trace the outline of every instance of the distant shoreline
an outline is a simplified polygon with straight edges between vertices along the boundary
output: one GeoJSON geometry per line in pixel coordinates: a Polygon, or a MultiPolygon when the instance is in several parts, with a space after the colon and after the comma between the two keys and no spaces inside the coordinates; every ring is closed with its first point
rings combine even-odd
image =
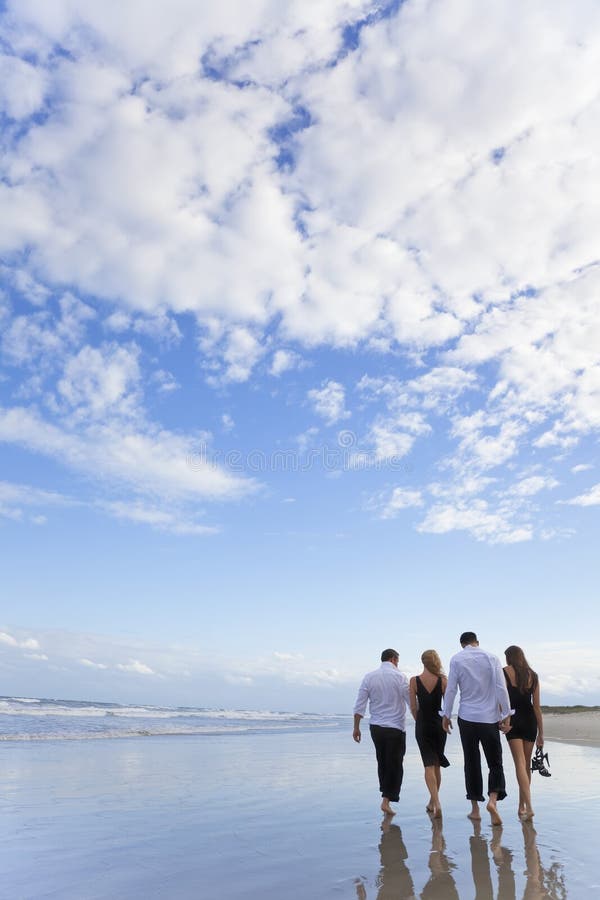
{"type": "Polygon", "coordinates": [[[595,747],[600,747],[600,707],[542,707],[544,723],[544,737],[546,741],[556,741],[595,747]]]}

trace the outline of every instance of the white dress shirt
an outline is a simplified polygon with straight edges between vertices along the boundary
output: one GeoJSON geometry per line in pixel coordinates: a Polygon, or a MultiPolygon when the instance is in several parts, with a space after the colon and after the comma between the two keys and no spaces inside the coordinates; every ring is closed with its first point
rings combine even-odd
{"type": "Polygon", "coordinates": [[[405,675],[399,671],[393,663],[387,661],[381,663],[380,668],[365,675],[361,684],[353,711],[355,715],[364,716],[368,701],[370,716],[370,724],[394,728],[405,731],[405,714],[410,702],[409,695],[409,683],[405,675]]]}
{"type": "Polygon", "coordinates": [[[450,719],[457,689],[461,690],[458,713],[459,717],[465,721],[481,723],[495,723],[511,714],[510,701],[500,660],[494,655],[485,651],[478,646],[468,645],[450,659],[447,688],[444,695],[443,714],[450,719]]]}

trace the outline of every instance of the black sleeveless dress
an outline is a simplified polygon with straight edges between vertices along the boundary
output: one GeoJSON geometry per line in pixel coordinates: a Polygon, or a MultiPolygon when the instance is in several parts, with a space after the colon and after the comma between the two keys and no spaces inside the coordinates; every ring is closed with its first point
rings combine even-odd
{"type": "Polygon", "coordinates": [[[445,768],[451,764],[444,754],[444,750],[447,736],[442,726],[442,719],[439,713],[442,703],[442,680],[440,676],[432,691],[428,692],[418,676],[416,676],[416,690],[418,702],[418,707],[415,728],[415,735],[424,766],[438,765],[445,768]]]}
{"type": "Polygon", "coordinates": [[[537,734],[537,722],[533,706],[533,694],[537,685],[537,676],[535,672],[530,690],[522,691],[512,684],[506,672],[504,672],[511,705],[515,712],[511,717],[511,730],[506,733],[507,740],[520,739],[530,742],[535,742],[537,734]]]}

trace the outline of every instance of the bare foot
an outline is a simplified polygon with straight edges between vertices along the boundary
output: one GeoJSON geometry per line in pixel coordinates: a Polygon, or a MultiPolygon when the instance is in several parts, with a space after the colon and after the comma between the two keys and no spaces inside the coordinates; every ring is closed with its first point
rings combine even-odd
{"type": "Polygon", "coordinates": [[[442,815],[442,810],[440,806],[434,806],[431,811],[432,818],[437,819],[441,819],[442,815]]]}
{"type": "Polygon", "coordinates": [[[381,811],[390,816],[394,816],[396,814],[389,804],[389,801],[385,800],[381,804],[381,811]]]}
{"type": "Polygon", "coordinates": [[[427,812],[432,812],[433,810],[433,806],[430,804],[428,804],[425,809],[426,809],[427,812]]]}
{"type": "Polygon", "coordinates": [[[472,811],[468,814],[468,818],[474,821],[478,821],[481,820],[481,816],[478,805],[474,803],[472,807],[472,811]]]}
{"type": "Polygon", "coordinates": [[[502,820],[497,810],[495,802],[489,801],[486,807],[487,811],[490,813],[491,821],[492,826],[498,826],[502,825],[502,820]]]}

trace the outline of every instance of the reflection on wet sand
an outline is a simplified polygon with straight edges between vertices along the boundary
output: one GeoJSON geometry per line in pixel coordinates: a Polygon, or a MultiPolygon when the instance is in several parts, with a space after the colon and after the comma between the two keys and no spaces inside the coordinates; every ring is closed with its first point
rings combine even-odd
{"type": "Polygon", "coordinates": [[[459,896],[451,871],[457,867],[447,859],[446,852],[446,846],[443,834],[441,819],[432,819],[432,842],[429,863],[431,874],[420,895],[421,900],[458,900],[459,896]]]}
{"type": "Polygon", "coordinates": [[[381,863],[381,869],[377,881],[378,889],[377,900],[403,900],[414,897],[414,887],[412,878],[406,863],[408,853],[402,837],[400,826],[390,823],[386,816],[381,826],[382,835],[379,847],[381,863]]]}
{"type": "MultiPolygon", "coordinates": [[[[494,895],[487,841],[481,834],[481,822],[473,821],[473,834],[469,839],[472,875],[475,888],[475,900],[494,900],[494,895]]],[[[514,876],[512,872],[512,855],[509,850],[505,850],[508,857],[502,852],[506,849],[501,847],[502,828],[495,828],[489,845],[498,867],[499,895],[507,900],[515,897],[514,876]]]]}
{"type": "MultiPolygon", "coordinates": [[[[558,862],[547,868],[543,868],[536,842],[536,833],[531,821],[522,822],[526,868],[526,882],[522,900],[561,900],[567,896],[562,867],[558,862]]],[[[475,900],[494,900],[494,896],[488,850],[488,842],[481,835],[481,826],[479,822],[473,822],[474,833],[470,840],[471,864],[475,893],[475,900]]],[[[495,828],[489,843],[489,849],[496,866],[498,887],[497,900],[516,900],[517,896],[514,871],[512,866],[513,852],[502,844],[502,828],[495,828]]]]}
{"type": "Polygon", "coordinates": [[[562,865],[557,862],[546,868],[542,864],[536,841],[536,833],[532,821],[522,823],[527,880],[523,900],[541,900],[541,898],[552,898],[552,900],[562,900],[567,897],[567,892],[562,865]]]}
{"type": "MultiPolygon", "coordinates": [[[[495,827],[489,839],[481,834],[481,822],[473,821],[473,834],[469,839],[471,870],[476,900],[517,900],[517,888],[513,865],[513,850],[503,844],[503,828],[495,827]],[[491,860],[493,860],[496,878],[492,877],[491,860]],[[497,882],[497,893],[493,883],[497,882]]],[[[379,845],[381,867],[376,882],[377,893],[376,900],[412,900],[416,897],[413,879],[406,862],[408,855],[400,827],[386,817],[381,826],[381,839],[379,845]]],[[[526,880],[522,900],[564,900],[567,895],[561,863],[554,863],[549,867],[543,867],[536,841],[536,832],[531,821],[521,823],[523,836],[526,880]]],[[[419,895],[420,900],[459,900],[460,896],[453,875],[458,866],[447,855],[441,820],[432,819],[432,840],[428,863],[431,875],[419,895]]],[[[368,900],[367,888],[363,880],[357,880],[356,885],[357,900],[368,900]]]]}

